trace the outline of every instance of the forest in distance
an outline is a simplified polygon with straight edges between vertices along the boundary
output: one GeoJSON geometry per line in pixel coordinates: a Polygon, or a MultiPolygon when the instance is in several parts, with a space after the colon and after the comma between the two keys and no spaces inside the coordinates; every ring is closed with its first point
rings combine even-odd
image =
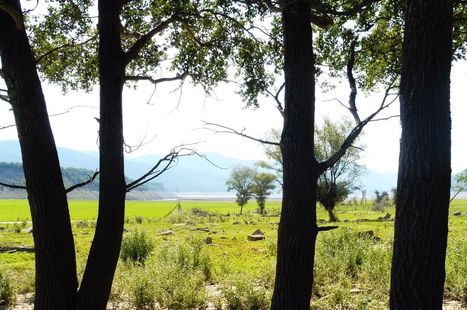
{"type": "MultiPolygon", "coordinates": [[[[154,1],[110,0],[42,1],[0,0],[0,100],[10,108],[15,123],[0,126],[0,133],[15,127],[23,161],[12,169],[23,171],[24,184],[12,174],[0,184],[2,188],[26,190],[27,200],[0,200],[0,295],[0,306],[53,310],[80,309],[334,309],[461,309],[466,306],[466,245],[465,236],[466,201],[457,197],[467,186],[467,169],[451,176],[452,161],[451,106],[451,67],[465,60],[467,48],[467,7],[464,0],[401,1],[387,0],[316,1],[304,0],[271,0],[229,1],[220,0],[154,1]],[[203,121],[203,130],[238,137],[261,144],[266,158],[250,167],[234,166],[223,184],[235,197],[235,201],[127,201],[134,192],[143,190],[171,173],[182,159],[194,157],[209,161],[192,143],[175,146],[134,177],[126,178],[125,154],[143,146],[128,144],[123,125],[131,111],[124,104],[123,90],[149,84],[155,90],[177,82],[180,96],[185,82],[209,95],[227,83],[236,86],[238,97],[249,110],[272,104],[284,123],[281,129],[273,128],[262,138],[227,124],[203,121]],[[98,168],[83,181],[75,177],[84,171],[61,168],[55,137],[59,132],[51,124],[56,115],[49,114],[46,87],[57,84],[65,94],[73,91],[98,92],[98,117],[93,116],[98,129],[98,168]],[[361,159],[366,148],[360,141],[366,128],[398,117],[401,129],[397,183],[393,190],[368,193],[356,183],[365,171],[361,159]],[[347,102],[334,99],[348,116],[338,120],[316,116],[318,89],[331,90],[339,84],[347,86],[347,102]],[[98,192],[97,200],[72,200],[69,194],[92,185],[98,192]],[[362,95],[372,93],[377,98],[370,112],[364,109],[362,95]],[[267,200],[278,187],[281,191],[281,200],[267,200]],[[349,196],[358,190],[363,196],[348,203],[349,196]],[[384,114],[398,104],[396,115],[384,114]]],[[[195,177],[204,177],[200,168],[195,177]]]]}

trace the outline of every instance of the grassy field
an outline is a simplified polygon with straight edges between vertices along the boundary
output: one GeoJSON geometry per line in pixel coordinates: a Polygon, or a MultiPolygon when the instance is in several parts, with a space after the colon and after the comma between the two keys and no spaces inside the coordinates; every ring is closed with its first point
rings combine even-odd
{"type": "MultiPolygon", "coordinates": [[[[268,216],[261,216],[255,212],[257,206],[252,202],[244,208],[244,215],[238,216],[239,207],[232,202],[194,201],[182,201],[180,210],[174,201],[143,202],[130,200],[127,204],[124,243],[131,244],[132,238],[139,236],[148,241],[150,254],[144,264],[119,261],[111,298],[112,302],[122,309],[152,309],[156,303],[170,309],[187,309],[202,308],[209,304],[220,309],[267,309],[273,284],[277,231],[279,218],[280,202],[272,201],[267,203],[268,216]],[[253,242],[247,240],[247,236],[258,229],[264,232],[265,240],[253,242]],[[207,211],[200,214],[197,210],[207,211]]],[[[390,206],[383,211],[371,211],[371,206],[337,206],[338,229],[319,234],[317,244],[312,309],[387,309],[391,252],[392,244],[394,208],[390,206]],[[377,220],[389,213],[391,217],[389,221],[377,220]]],[[[467,301],[467,246],[465,230],[467,226],[467,200],[457,200],[451,205],[449,223],[449,241],[446,265],[447,273],[445,294],[447,300],[456,300],[465,306],[467,301]],[[453,215],[461,210],[461,216],[453,215]]],[[[27,202],[23,200],[0,200],[0,239],[0,246],[33,245],[32,236],[27,230],[30,218],[27,202]]],[[[97,201],[70,201],[70,208],[77,255],[78,273],[82,273],[92,239],[97,211],[97,201]]],[[[0,254],[0,270],[10,278],[16,295],[34,291],[34,257],[32,253],[15,252],[0,254]]],[[[321,225],[327,225],[327,212],[318,206],[318,218],[321,225]]]]}

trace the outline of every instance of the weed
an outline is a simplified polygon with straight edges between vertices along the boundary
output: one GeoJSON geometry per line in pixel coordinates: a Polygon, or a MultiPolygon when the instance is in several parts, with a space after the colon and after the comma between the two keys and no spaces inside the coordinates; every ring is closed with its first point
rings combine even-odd
{"type": "Polygon", "coordinates": [[[0,305],[7,306],[13,304],[13,303],[15,299],[15,295],[12,284],[10,278],[4,271],[0,270],[0,305]]]}
{"type": "Polygon", "coordinates": [[[153,250],[154,246],[151,239],[147,237],[144,231],[135,231],[123,240],[122,244],[121,253],[120,255],[123,261],[131,261],[143,264],[151,252],[153,250]]]}
{"type": "Polygon", "coordinates": [[[135,218],[135,222],[138,224],[142,224],[144,219],[142,216],[136,216],[135,218]]]}
{"type": "Polygon", "coordinates": [[[261,283],[250,276],[243,274],[226,281],[222,288],[222,292],[228,309],[237,310],[247,309],[258,310],[269,309],[271,296],[272,296],[272,291],[261,283]]]}

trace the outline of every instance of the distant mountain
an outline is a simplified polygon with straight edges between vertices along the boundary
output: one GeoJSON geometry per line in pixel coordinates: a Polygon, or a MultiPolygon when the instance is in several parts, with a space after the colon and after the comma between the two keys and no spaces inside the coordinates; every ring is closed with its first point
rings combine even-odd
{"type": "MultiPolygon", "coordinates": [[[[226,157],[213,153],[205,154],[207,159],[195,155],[180,158],[176,166],[166,172],[152,182],[148,183],[151,187],[156,183],[162,184],[165,191],[172,192],[194,192],[211,193],[226,192],[225,182],[230,173],[230,169],[236,165],[254,165],[254,161],[240,160],[226,157]]],[[[63,148],[58,148],[58,152],[61,166],[66,168],[70,167],[86,169],[94,171],[97,170],[99,161],[98,154],[90,152],[84,152],[63,148]]],[[[136,179],[149,170],[162,157],[159,155],[148,155],[134,158],[125,158],[125,175],[131,179],[136,179]]],[[[0,141],[0,162],[11,162],[20,163],[22,160],[19,145],[17,141],[0,141]]]]}
{"type": "MultiPolygon", "coordinates": [[[[25,182],[23,169],[21,163],[12,163],[0,162],[0,182],[3,183],[14,185],[24,186],[25,182]]],[[[93,176],[95,172],[91,170],[80,168],[62,168],[63,181],[66,189],[74,185],[87,181],[93,176]]],[[[72,192],[70,196],[85,198],[89,196],[96,196],[99,189],[99,177],[97,176],[93,182],[72,192]]],[[[26,194],[24,190],[18,189],[14,189],[0,185],[0,197],[22,197],[26,194]]],[[[149,183],[135,189],[136,192],[160,192],[165,190],[162,184],[158,183],[149,183]]]]}
{"type": "MultiPolygon", "coordinates": [[[[156,179],[155,182],[162,184],[165,191],[173,193],[177,192],[184,193],[190,192],[203,193],[213,193],[226,192],[225,182],[230,174],[231,168],[236,165],[249,166],[253,166],[255,161],[249,160],[241,160],[227,157],[214,153],[206,153],[206,159],[198,156],[190,156],[180,158],[176,166],[166,172],[156,179]]],[[[58,148],[61,166],[87,169],[93,171],[97,170],[99,161],[97,153],[89,152],[84,152],[62,148],[58,148]]],[[[367,195],[371,195],[375,190],[382,191],[387,191],[396,186],[397,173],[381,173],[369,170],[360,179],[361,186],[367,189],[367,195]]],[[[160,155],[148,155],[138,157],[125,159],[125,175],[131,179],[136,179],[151,168],[161,157],[160,155]]],[[[20,149],[17,141],[0,141],[0,162],[21,162],[21,158],[20,149]]]]}

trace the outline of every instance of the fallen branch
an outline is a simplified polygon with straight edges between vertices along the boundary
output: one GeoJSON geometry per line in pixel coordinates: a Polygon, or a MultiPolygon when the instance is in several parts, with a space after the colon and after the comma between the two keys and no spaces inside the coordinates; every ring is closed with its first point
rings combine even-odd
{"type": "Polygon", "coordinates": [[[34,247],[24,246],[0,246],[0,253],[8,253],[23,252],[32,253],[35,251],[34,247]]]}

